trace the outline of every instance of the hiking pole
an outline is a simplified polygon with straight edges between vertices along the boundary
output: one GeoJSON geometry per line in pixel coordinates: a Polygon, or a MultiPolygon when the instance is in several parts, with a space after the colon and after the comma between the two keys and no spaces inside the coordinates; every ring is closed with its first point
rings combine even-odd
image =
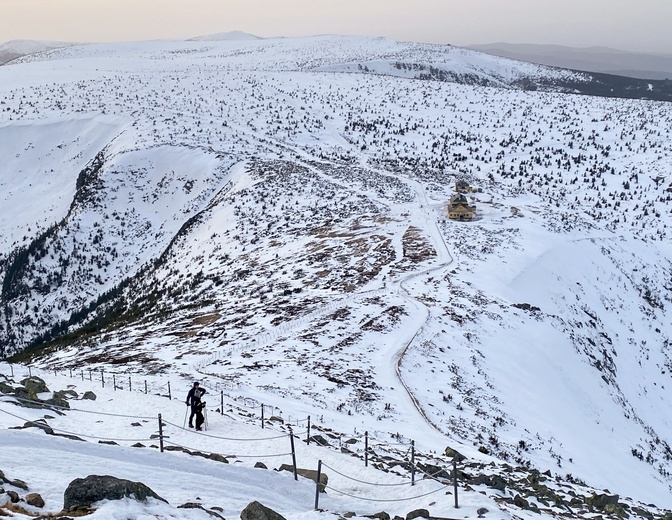
{"type": "Polygon", "coordinates": [[[208,429],[208,422],[207,407],[204,407],[204,430],[207,431],[208,429]]]}
{"type": "Polygon", "coordinates": [[[186,428],[187,415],[189,412],[189,406],[188,404],[185,413],[183,424],[183,429],[186,428]]]}

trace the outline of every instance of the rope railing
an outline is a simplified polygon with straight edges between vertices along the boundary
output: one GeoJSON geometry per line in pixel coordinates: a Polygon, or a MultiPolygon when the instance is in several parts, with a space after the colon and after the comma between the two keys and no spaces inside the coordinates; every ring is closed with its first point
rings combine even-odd
{"type": "Polygon", "coordinates": [[[156,417],[130,415],[109,413],[110,412],[102,412],[90,410],[85,410],[76,408],[66,407],[46,402],[48,401],[34,400],[11,395],[2,395],[0,398],[11,399],[32,404],[38,404],[44,407],[65,411],[72,411],[97,415],[146,420],[154,420],[156,417]]]}
{"type": "MultiPolygon", "coordinates": [[[[293,454],[290,452],[285,453],[275,454],[259,454],[251,455],[246,454],[244,455],[236,454],[222,455],[226,458],[268,458],[289,456],[293,454]]],[[[196,448],[185,446],[185,445],[166,440],[164,438],[164,444],[177,447],[182,448],[191,452],[203,452],[203,448],[196,448]]]]}
{"type": "Polygon", "coordinates": [[[50,431],[73,436],[94,439],[119,442],[148,442],[155,439],[149,438],[133,439],[123,438],[109,438],[91,435],[59,429],[52,426],[44,419],[28,419],[4,410],[0,409],[1,412],[26,422],[32,424],[41,429],[46,429],[47,427],[50,431]]]}
{"type": "Polygon", "coordinates": [[[401,486],[412,485],[412,482],[394,483],[376,483],[368,482],[351,477],[343,473],[328,465],[323,462],[321,466],[327,467],[335,473],[347,479],[363,484],[382,487],[397,487],[401,486]]]}
{"type": "Polygon", "coordinates": [[[172,426],[180,430],[187,431],[196,435],[222,440],[233,441],[247,442],[262,441],[274,440],[282,438],[286,438],[289,434],[286,433],[282,435],[272,437],[258,438],[232,438],[208,434],[201,431],[196,431],[189,429],[183,427],[177,424],[168,421],[164,419],[163,422],[168,425],[172,426]]]}
{"type": "Polygon", "coordinates": [[[401,498],[395,499],[387,499],[375,498],[364,497],[352,494],[333,488],[333,486],[328,486],[328,490],[329,489],[338,493],[349,497],[358,499],[363,500],[377,502],[400,502],[414,500],[428,496],[443,490],[450,486],[444,486],[435,490],[419,495],[412,497],[401,498]]]}

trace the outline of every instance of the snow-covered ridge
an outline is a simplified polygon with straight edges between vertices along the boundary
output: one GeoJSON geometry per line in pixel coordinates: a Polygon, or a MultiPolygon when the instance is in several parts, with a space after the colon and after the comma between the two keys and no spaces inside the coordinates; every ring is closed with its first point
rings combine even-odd
{"type": "MultiPolygon", "coordinates": [[[[568,474],[616,494],[667,506],[670,494],[670,343],[672,188],[667,160],[672,154],[670,103],[571,95],[520,88],[457,84],[438,77],[401,76],[417,67],[420,73],[448,61],[477,64],[461,49],[358,38],[330,36],[301,39],[215,42],[154,42],[71,47],[0,68],[0,177],[4,217],[0,222],[0,346],[6,355],[33,346],[32,361],[46,368],[103,368],[201,379],[301,417],[319,413],[330,428],[347,418],[349,427],[421,439],[436,448],[454,444],[483,460],[568,474]],[[447,209],[458,179],[468,181],[467,201],[477,209],[471,222],[450,221],[447,209]],[[326,71],[321,66],[387,66],[387,73],[326,71]]],[[[487,68],[503,84],[516,77],[497,60],[487,68]]]]}

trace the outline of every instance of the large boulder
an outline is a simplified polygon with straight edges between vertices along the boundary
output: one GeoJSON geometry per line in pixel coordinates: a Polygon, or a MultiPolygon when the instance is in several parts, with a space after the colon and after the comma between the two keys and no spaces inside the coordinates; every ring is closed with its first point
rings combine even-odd
{"type": "Polygon", "coordinates": [[[36,376],[32,376],[21,381],[21,384],[26,388],[30,395],[35,396],[39,393],[50,392],[44,380],[36,376]]]}
{"type": "Polygon", "coordinates": [[[286,520],[283,516],[256,501],[252,502],[242,511],[240,516],[241,520],[286,520]]]}
{"type": "Polygon", "coordinates": [[[64,511],[72,511],[81,508],[90,508],[93,503],[103,500],[118,500],[128,497],[140,501],[144,501],[151,497],[166,502],[168,502],[159,496],[145,484],[109,476],[90,475],[85,478],[79,478],[72,481],[65,490],[64,497],[64,511]]]}

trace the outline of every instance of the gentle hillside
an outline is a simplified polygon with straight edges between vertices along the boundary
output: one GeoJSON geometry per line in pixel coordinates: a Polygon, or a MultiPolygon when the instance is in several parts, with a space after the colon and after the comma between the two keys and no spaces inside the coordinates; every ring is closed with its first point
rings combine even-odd
{"type": "Polygon", "coordinates": [[[670,240],[672,186],[669,168],[672,104],[658,101],[563,94],[569,84],[598,85],[589,75],[504,60],[461,49],[355,37],[327,36],[295,39],[128,43],[72,47],[26,58],[0,69],[0,139],[2,203],[0,270],[0,344],[4,353],[50,369],[89,368],[121,373],[197,378],[297,416],[320,414],[324,426],[339,429],[344,418],[385,438],[422,439],[434,451],[455,445],[473,460],[505,467],[534,468],[669,509],[671,463],[669,409],[672,268],[670,240]],[[449,220],[447,207],[458,179],[470,183],[467,202],[475,207],[474,221],[449,220]]]}
{"type": "Polygon", "coordinates": [[[31,40],[13,40],[0,44],[0,66],[15,59],[28,55],[43,53],[54,49],[71,46],[77,44],[66,42],[38,41],[31,40]]]}

